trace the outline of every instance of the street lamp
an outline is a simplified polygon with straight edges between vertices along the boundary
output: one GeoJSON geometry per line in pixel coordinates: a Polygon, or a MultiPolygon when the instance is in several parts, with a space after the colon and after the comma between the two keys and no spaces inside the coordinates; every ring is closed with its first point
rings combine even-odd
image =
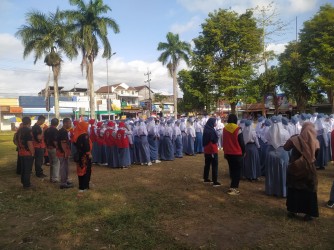
{"type": "MultiPolygon", "coordinates": [[[[76,121],[77,120],[77,116],[78,104],[78,98],[76,95],[76,104],[75,117],[76,121]]],[[[75,94],[76,90],[76,86],[80,83],[76,83],[73,88],[73,91],[75,94]]]]}
{"type": "MultiPolygon", "coordinates": [[[[109,96],[110,92],[109,87],[109,80],[108,65],[108,59],[106,59],[107,73],[107,108],[108,116],[108,120],[110,120],[110,103],[109,96]]],[[[117,53],[115,52],[111,54],[110,58],[117,53]]]]}

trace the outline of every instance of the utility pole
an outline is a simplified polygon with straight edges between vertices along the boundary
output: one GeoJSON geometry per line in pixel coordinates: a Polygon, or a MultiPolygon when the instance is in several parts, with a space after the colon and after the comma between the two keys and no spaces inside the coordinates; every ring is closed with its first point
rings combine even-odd
{"type": "Polygon", "coordinates": [[[143,82],[148,83],[149,91],[149,112],[151,112],[152,108],[152,104],[151,93],[151,89],[150,84],[151,80],[150,78],[151,72],[149,70],[148,68],[147,73],[144,73],[144,76],[147,76],[147,80],[143,82]]]}
{"type": "MultiPolygon", "coordinates": [[[[111,103],[109,95],[110,95],[109,79],[109,72],[108,63],[108,59],[106,59],[107,75],[107,105],[108,119],[110,122],[110,107],[111,103]]],[[[109,59],[114,55],[117,53],[115,52],[113,53],[112,54],[109,59]]]]}

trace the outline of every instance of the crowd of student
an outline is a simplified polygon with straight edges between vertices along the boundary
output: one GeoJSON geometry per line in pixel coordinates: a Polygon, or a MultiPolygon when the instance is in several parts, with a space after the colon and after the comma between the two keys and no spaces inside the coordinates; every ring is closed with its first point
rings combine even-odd
{"type": "MultiPolygon", "coordinates": [[[[317,193],[316,195],[317,179],[315,169],[323,170],[331,159],[334,140],[334,118],[319,114],[310,115],[304,114],[292,117],[291,120],[281,116],[273,116],[269,120],[259,116],[255,125],[252,120],[243,119],[239,121],[235,115],[230,114],[225,127],[219,117],[183,118],[178,120],[162,118],[158,119],[150,117],[146,120],[136,119],[128,119],[124,121],[97,121],[92,119],[87,122],[82,120],[73,122],[68,118],[63,119],[62,127],[58,130],[59,122],[57,118],[52,119],[49,128],[45,124],[45,116],[39,116],[37,123],[30,129],[31,121],[29,117],[23,117],[22,124],[13,139],[18,148],[18,156],[17,173],[21,175],[21,181],[25,189],[30,187],[30,175],[35,161],[35,176],[45,178],[42,167],[44,157],[48,156],[50,164],[50,181],[55,183],[60,182],[60,188],[70,188],[74,185],[68,180],[69,162],[70,154],[76,162],[80,193],[89,188],[92,163],[107,166],[111,168],[128,168],[134,164],[150,166],[161,161],[172,161],[185,155],[192,156],[200,153],[204,153],[205,162],[203,174],[204,183],[211,183],[216,187],[221,185],[218,181],[218,150],[224,149],[224,157],[228,162],[231,181],[228,195],[239,195],[239,182],[242,177],[254,182],[261,176],[265,176],[265,194],[281,197],[287,197],[288,210],[293,214],[302,212],[311,217],[318,217],[317,193]],[[289,172],[288,166],[301,157],[308,162],[308,177],[292,177],[296,173],[289,172]],[[210,167],[212,167],[212,182],[209,178],[210,167]],[[305,187],[302,182],[307,179],[308,183],[305,187]]],[[[334,186],[331,191],[330,199],[327,205],[332,208],[334,204],[334,186]]]]}

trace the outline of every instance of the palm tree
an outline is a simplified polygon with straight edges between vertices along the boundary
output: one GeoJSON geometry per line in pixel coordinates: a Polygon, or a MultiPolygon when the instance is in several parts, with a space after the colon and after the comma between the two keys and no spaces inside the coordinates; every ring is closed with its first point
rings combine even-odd
{"type": "Polygon", "coordinates": [[[111,28],[116,34],[120,31],[117,23],[111,18],[102,16],[100,15],[112,10],[109,6],[104,4],[102,0],[89,0],[88,4],[85,4],[84,0],[69,0],[70,4],[77,7],[77,10],[73,10],[65,11],[64,14],[70,24],[74,25],[75,29],[73,36],[73,40],[79,50],[81,50],[82,54],[81,71],[86,70],[87,86],[89,91],[90,101],[90,107],[91,117],[95,119],[95,98],[93,72],[93,63],[99,52],[98,38],[101,42],[104,50],[102,56],[104,58],[110,59],[112,55],[112,50],[108,38],[108,28],[111,28]]]}
{"type": "Polygon", "coordinates": [[[59,118],[59,101],[58,78],[59,78],[62,60],[61,56],[62,52],[70,59],[76,57],[78,53],[76,49],[73,45],[69,35],[71,32],[71,27],[66,25],[61,18],[61,12],[57,9],[56,13],[51,13],[47,16],[39,11],[33,11],[26,14],[26,18],[27,24],[20,27],[16,34],[17,37],[21,38],[24,48],[23,57],[26,58],[29,54],[34,53],[34,64],[45,55],[44,60],[46,65],[52,68],[54,89],[55,107],[55,117],[59,118]]]}
{"type": "Polygon", "coordinates": [[[168,70],[173,79],[173,87],[174,109],[174,115],[177,119],[177,78],[176,80],[177,74],[177,69],[181,60],[184,60],[189,67],[189,57],[191,54],[191,47],[189,43],[185,42],[179,40],[179,35],[168,32],[166,36],[167,40],[167,43],[159,42],[157,50],[163,51],[158,59],[163,65],[167,65],[168,70]]]}

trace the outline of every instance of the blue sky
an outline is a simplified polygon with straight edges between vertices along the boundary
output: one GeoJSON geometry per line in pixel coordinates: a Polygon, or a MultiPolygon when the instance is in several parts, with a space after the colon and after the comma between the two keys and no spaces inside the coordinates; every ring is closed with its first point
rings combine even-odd
{"type": "MultiPolygon", "coordinates": [[[[113,9],[110,14],[120,26],[120,34],[114,34],[110,31],[109,39],[115,54],[108,63],[109,73],[109,84],[124,82],[132,86],[143,85],[146,78],[144,74],[148,69],[152,72],[151,79],[152,88],[162,91],[172,92],[172,79],[168,76],[167,71],[157,60],[160,52],[156,50],[158,43],[165,40],[167,32],[179,33],[181,40],[190,42],[199,35],[200,25],[212,10],[220,8],[230,9],[242,13],[248,8],[266,5],[271,2],[264,0],[104,0],[113,9]]],[[[23,49],[21,43],[14,35],[18,28],[25,23],[25,15],[28,11],[37,10],[46,13],[55,11],[57,7],[61,9],[75,8],[70,6],[67,0],[0,0],[0,95],[22,93],[33,94],[44,88],[48,78],[49,70],[43,63],[43,59],[34,66],[32,56],[23,61],[22,53],[23,49]]],[[[326,3],[333,3],[333,0],[275,0],[274,2],[280,19],[289,24],[284,35],[273,37],[268,47],[279,53],[284,49],[284,45],[295,38],[295,18],[298,17],[298,28],[301,28],[304,21],[309,19],[318,11],[320,6],[326,3]]],[[[69,90],[78,82],[80,87],[86,87],[86,81],[80,71],[80,55],[77,60],[69,61],[65,57],[59,84],[69,90]]],[[[98,57],[95,63],[95,89],[106,84],[106,60],[98,57]]]]}

